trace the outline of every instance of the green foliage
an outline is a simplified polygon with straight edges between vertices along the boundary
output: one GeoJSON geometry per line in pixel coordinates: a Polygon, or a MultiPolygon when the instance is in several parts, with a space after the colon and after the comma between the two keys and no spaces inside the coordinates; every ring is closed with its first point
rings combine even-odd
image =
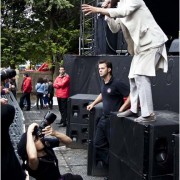
{"type": "Polygon", "coordinates": [[[62,63],[63,55],[67,53],[78,53],[79,22],[79,9],[80,5],[78,0],[71,1],[63,0],[25,0],[27,1],[19,0],[14,1],[6,0],[2,0],[1,3],[2,14],[1,35],[1,66],[11,66],[12,68],[16,65],[25,63],[26,60],[30,60],[34,64],[38,64],[46,61],[50,63],[54,63],[58,62],[62,63]]]}

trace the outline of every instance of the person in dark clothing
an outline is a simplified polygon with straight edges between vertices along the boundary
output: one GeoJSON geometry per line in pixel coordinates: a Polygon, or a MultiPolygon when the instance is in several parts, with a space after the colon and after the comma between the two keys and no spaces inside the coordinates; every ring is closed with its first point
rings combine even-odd
{"type": "Polygon", "coordinates": [[[16,83],[15,77],[11,78],[9,82],[10,84],[9,88],[13,95],[14,95],[15,99],[16,99],[17,86],[16,83]]]}
{"type": "Polygon", "coordinates": [[[11,105],[3,103],[1,103],[1,179],[4,180],[10,180],[14,179],[21,180],[25,180],[26,176],[26,175],[23,170],[16,155],[12,144],[11,141],[9,133],[9,128],[10,126],[13,122],[15,114],[15,108],[11,105]]]}
{"type": "Polygon", "coordinates": [[[39,108],[39,100],[40,102],[40,106],[42,110],[43,108],[43,97],[45,90],[45,85],[42,77],[39,77],[37,81],[37,84],[35,85],[36,93],[36,106],[38,110],[39,108]]]}
{"type": "Polygon", "coordinates": [[[22,96],[20,97],[20,101],[19,105],[22,110],[24,107],[24,102],[26,99],[27,105],[27,106],[26,110],[29,111],[30,111],[31,105],[30,94],[32,90],[32,80],[30,76],[29,78],[29,75],[25,73],[24,75],[23,73],[23,79],[24,77],[21,89],[22,91],[22,96]]]}
{"type": "Polygon", "coordinates": [[[48,85],[48,101],[49,109],[52,109],[53,107],[53,100],[54,92],[53,81],[51,80],[49,80],[48,85]]]}
{"type": "Polygon", "coordinates": [[[102,163],[104,167],[108,168],[109,160],[109,151],[110,129],[110,122],[109,118],[111,112],[118,112],[116,111],[122,112],[128,108],[130,107],[130,102],[129,93],[130,91],[128,86],[119,80],[113,77],[112,72],[112,63],[108,61],[104,60],[100,60],[98,65],[99,67],[99,74],[102,79],[103,79],[101,87],[101,92],[98,96],[91,104],[87,106],[87,110],[91,110],[95,105],[101,102],[103,102],[103,114],[99,121],[97,125],[96,133],[94,141],[96,143],[94,143],[96,151],[96,163],[102,163]],[[124,97],[127,97],[127,99],[124,103],[124,97]]]}
{"type": "Polygon", "coordinates": [[[19,143],[18,144],[18,151],[17,151],[20,157],[23,161],[23,165],[24,169],[26,169],[31,177],[33,177],[37,180],[82,180],[82,177],[78,175],[74,175],[69,173],[62,175],[61,175],[59,170],[58,161],[53,149],[55,147],[59,146],[60,142],[60,141],[65,144],[68,144],[72,142],[71,138],[70,138],[64,134],[57,131],[53,130],[51,126],[46,126],[42,131],[43,136],[40,136],[35,133],[35,129],[36,127],[37,129],[38,125],[37,123],[32,123],[28,128],[27,132],[23,134],[19,143]],[[45,135],[49,135],[53,137],[48,137],[45,135]]]}

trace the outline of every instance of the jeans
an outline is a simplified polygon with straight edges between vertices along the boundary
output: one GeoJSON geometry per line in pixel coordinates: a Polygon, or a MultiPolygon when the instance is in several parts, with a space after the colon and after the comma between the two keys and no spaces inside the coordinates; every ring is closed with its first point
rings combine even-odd
{"type": "Polygon", "coordinates": [[[41,93],[37,92],[36,96],[37,98],[36,105],[39,110],[39,100],[40,102],[40,106],[42,110],[43,106],[43,93],[41,93]]]}

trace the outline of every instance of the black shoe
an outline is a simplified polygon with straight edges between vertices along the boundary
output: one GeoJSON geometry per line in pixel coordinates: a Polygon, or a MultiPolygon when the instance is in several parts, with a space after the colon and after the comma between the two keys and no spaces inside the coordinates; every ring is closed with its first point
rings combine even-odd
{"type": "Polygon", "coordinates": [[[129,109],[123,112],[120,112],[116,115],[119,117],[138,117],[138,114],[136,113],[134,113],[129,109]]]}
{"type": "Polygon", "coordinates": [[[108,180],[110,178],[106,177],[105,176],[104,180],[108,180]]]}

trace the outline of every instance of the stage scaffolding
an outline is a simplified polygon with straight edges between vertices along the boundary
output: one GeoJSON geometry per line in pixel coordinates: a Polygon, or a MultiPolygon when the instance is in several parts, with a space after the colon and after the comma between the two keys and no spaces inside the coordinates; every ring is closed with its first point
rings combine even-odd
{"type": "MultiPolygon", "coordinates": [[[[83,12],[81,10],[80,15],[80,29],[79,46],[79,55],[83,55],[88,56],[96,55],[95,49],[96,45],[96,31],[95,33],[96,27],[96,22],[97,16],[96,14],[92,14],[85,16],[83,12]]],[[[87,0],[81,0],[81,4],[88,4],[93,6],[97,6],[97,0],[91,0],[93,1],[87,0]]]]}

